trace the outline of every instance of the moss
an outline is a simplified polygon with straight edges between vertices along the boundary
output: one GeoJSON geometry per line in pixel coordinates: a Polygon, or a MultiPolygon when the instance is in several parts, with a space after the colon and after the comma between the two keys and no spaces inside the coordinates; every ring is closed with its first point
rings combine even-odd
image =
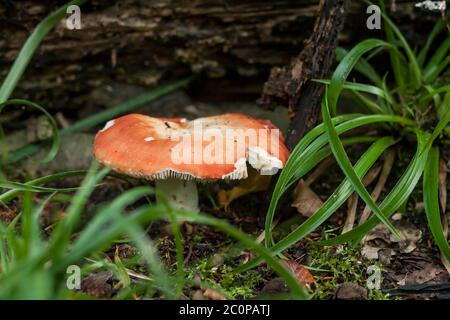
{"type": "MultiPolygon", "coordinates": [[[[375,265],[382,270],[382,266],[379,262],[366,260],[361,255],[359,248],[355,248],[347,246],[338,251],[334,248],[326,248],[318,246],[310,245],[307,249],[312,258],[310,266],[317,282],[317,288],[313,293],[313,299],[329,299],[333,297],[337,288],[344,282],[350,282],[355,283],[363,287],[367,288],[367,278],[371,275],[368,271],[368,266],[375,265]]],[[[373,290],[368,290],[368,298],[374,300],[384,300],[391,299],[390,295],[385,294],[380,290],[375,289],[373,290]]]]}
{"type": "Polygon", "coordinates": [[[211,258],[203,258],[205,259],[198,260],[187,269],[187,276],[189,280],[193,280],[195,277],[199,277],[202,283],[213,288],[215,288],[229,298],[240,299],[250,298],[254,296],[257,287],[264,281],[262,275],[256,271],[252,270],[238,274],[232,273],[233,269],[230,265],[224,264],[218,266],[214,266],[211,258]]]}

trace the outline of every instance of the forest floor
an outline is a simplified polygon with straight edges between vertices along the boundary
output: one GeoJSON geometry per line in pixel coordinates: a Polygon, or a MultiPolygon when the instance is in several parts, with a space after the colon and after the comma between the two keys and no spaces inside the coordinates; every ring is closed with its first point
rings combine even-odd
{"type": "MultiPolygon", "coordinates": [[[[288,260],[291,268],[302,272],[306,269],[313,278],[308,284],[315,299],[405,299],[450,298],[450,288],[441,285],[450,280],[449,274],[442,265],[427,228],[426,219],[419,194],[415,194],[403,212],[395,215],[394,225],[407,237],[400,242],[392,238],[384,227],[376,228],[365,237],[361,246],[352,247],[348,245],[329,247],[318,246],[314,242],[340,233],[347,217],[347,206],[342,206],[324,225],[283,253],[288,260]],[[381,273],[380,286],[367,290],[369,282],[374,280],[372,276],[378,269],[381,273]]],[[[243,247],[224,234],[208,226],[184,223],[182,228],[186,274],[189,284],[183,289],[182,298],[191,299],[258,298],[288,292],[286,285],[276,274],[264,265],[240,274],[230,273],[235,267],[248,261],[254,256],[248,248],[243,247]]],[[[289,120],[286,109],[281,108],[274,111],[262,110],[253,102],[237,102],[209,103],[191,100],[184,91],[177,91],[152,104],[137,110],[135,112],[159,116],[194,118],[218,113],[240,112],[256,117],[269,119],[285,132],[289,120]]],[[[200,185],[201,211],[221,219],[225,219],[255,238],[259,237],[264,229],[264,219],[269,201],[268,191],[248,194],[235,200],[225,208],[218,203],[216,195],[220,190],[230,190],[234,185],[220,183],[200,185]]],[[[63,140],[62,148],[56,159],[48,165],[38,164],[39,155],[25,161],[20,171],[9,173],[17,180],[62,171],[85,169],[92,160],[91,151],[95,129],[88,133],[79,134],[63,140]]],[[[137,249],[130,243],[117,242],[105,252],[105,259],[112,261],[119,259],[127,269],[134,284],[149,280],[145,275],[145,263],[140,259],[137,249]]],[[[147,182],[111,175],[94,192],[86,209],[84,223],[88,223],[92,209],[95,204],[109,201],[127,189],[147,182]]],[[[84,294],[99,298],[115,298],[118,293],[118,280],[110,271],[89,273],[83,278],[81,290],[84,294]]],[[[175,245],[168,223],[159,222],[149,226],[147,232],[155,242],[164,265],[171,272],[175,272],[176,260],[175,245]]],[[[274,234],[276,238],[292,230],[306,219],[292,205],[292,196],[288,195],[277,212],[279,223],[274,234]]],[[[342,175],[336,164],[332,164],[326,174],[322,174],[310,188],[321,200],[325,200],[342,180],[342,175]]],[[[47,208],[40,220],[43,230],[50,233],[55,216],[64,211],[64,202],[56,206],[47,208]]],[[[10,146],[24,141],[24,137],[35,134],[36,123],[40,121],[32,118],[26,125],[27,129],[10,136],[10,146]]],[[[0,218],[5,222],[11,221],[14,216],[14,204],[11,211],[1,211],[0,218]]],[[[76,115],[67,117],[64,121],[76,121],[75,117],[92,113],[94,108],[87,107],[76,115]]],[[[407,159],[396,162],[393,176],[400,176],[407,159]]],[[[93,93],[100,105],[106,96],[101,90],[93,93]]],[[[71,181],[58,182],[56,186],[61,187],[78,183],[71,181]]],[[[365,208],[359,203],[358,212],[365,208]]],[[[127,96],[126,90],[121,90],[122,94],[127,96]]],[[[112,98],[120,101],[121,96],[112,98]]]]}

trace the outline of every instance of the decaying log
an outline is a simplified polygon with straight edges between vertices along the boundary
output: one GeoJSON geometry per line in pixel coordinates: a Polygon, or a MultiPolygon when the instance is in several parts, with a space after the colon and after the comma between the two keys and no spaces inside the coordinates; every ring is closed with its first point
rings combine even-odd
{"type": "MultiPolygon", "coordinates": [[[[111,80],[150,87],[164,80],[171,80],[189,73],[200,73],[209,78],[254,78],[259,76],[266,78],[271,67],[285,64],[302,44],[312,28],[317,10],[317,0],[289,1],[285,0],[263,1],[224,1],[202,0],[192,1],[158,0],[147,1],[137,0],[119,1],[89,1],[81,7],[81,30],[68,30],[63,21],[48,35],[34,58],[17,91],[17,95],[42,94],[46,91],[53,101],[69,96],[78,96],[91,89],[102,85],[111,80]]],[[[0,1],[0,77],[4,76],[33,27],[50,12],[66,1],[33,1],[25,0],[18,2],[7,1],[10,5],[7,10],[3,1],[0,1]]]]}
{"type": "MultiPolygon", "coordinates": [[[[234,99],[244,91],[248,99],[257,99],[272,67],[286,65],[303,47],[303,43],[311,34],[319,9],[319,0],[266,0],[235,0],[225,1],[203,0],[188,1],[170,0],[89,0],[81,8],[82,30],[67,30],[63,22],[48,34],[29,66],[13,96],[38,101],[49,108],[78,110],[80,106],[86,105],[86,95],[94,89],[108,85],[111,81],[146,87],[152,87],[162,82],[172,80],[193,72],[201,74],[199,82],[204,85],[213,82],[212,88],[222,88],[213,95],[222,98],[234,99]]],[[[5,75],[27,37],[38,23],[48,14],[67,0],[24,0],[18,1],[0,0],[0,79],[5,75]]],[[[368,36],[365,29],[358,27],[365,24],[365,5],[363,1],[351,1],[347,19],[353,23],[341,33],[340,43],[345,44],[368,36]]],[[[402,21],[409,31],[418,25],[411,24],[415,12],[410,0],[397,0],[395,18],[402,21]]]]}

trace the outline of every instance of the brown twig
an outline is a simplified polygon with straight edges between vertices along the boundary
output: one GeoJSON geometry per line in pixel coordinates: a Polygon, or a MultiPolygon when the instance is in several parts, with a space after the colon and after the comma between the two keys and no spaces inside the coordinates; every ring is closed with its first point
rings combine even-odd
{"type": "MultiPolygon", "coordinates": [[[[356,216],[357,207],[358,203],[358,194],[354,192],[348,201],[348,206],[347,217],[343,228],[342,233],[350,232],[353,228],[356,216]]],[[[363,179],[362,181],[365,186],[372,184],[373,182],[379,175],[381,170],[381,166],[376,166],[369,171],[363,179]]]]}
{"type": "MultiPolygon", "coordinates": [[[[395,149],[391,149],[387,151],[385,161],[384,160],[383,168],[378,181],[371,195],[374,201],[377,201],[386,183],[388,177],[391,171],[395,159],[396,153],[395,149]]],[[[369,216],[371,211],[370,207],[366,205],[363,211],[359,220],[359,225],[363,224],[369,216]]]]}
{"type": "Polygon", "coordinates": [[[270,77],[264,86],[261,102],[265,105],[271,105],[275,103],[287,105],[293,117],[287,133],[287,145],[291,150],[303,136],[307,132],[317,124],[320,114],[320,105],[325,86],[309,80],[328,77],[334,60],[339,34],[344,25],[346,0],[320,0],[320,13],[317,19],[313,30],[303,49],[298,56],[291,61],[290,65],[281,68],[277,67],[272,69],[270,77]]]}
{"type": "Polygon", "coordinates": [[[305,183],[308,187],[309,186],[317,180],[326,170],[328,168],[334,163],[334,158],[332,157],[328,157],[318,165],[316,169],[311,173],[305,181],[305,183]]]}

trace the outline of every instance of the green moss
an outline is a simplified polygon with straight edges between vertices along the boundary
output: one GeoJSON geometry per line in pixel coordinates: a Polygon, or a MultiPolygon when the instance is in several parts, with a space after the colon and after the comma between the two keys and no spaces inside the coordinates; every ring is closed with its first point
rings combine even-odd
{"type": "MultiPolygon", "coordinates": [[[[378,267],[382,270],[382,266],[379,262],[366,260],[361,255],[359,248],[355,248],[347,246],[337,252],[335,248],[327,248],[312,245],[308,247],[308,251],[312,258],[311,267],[317,283],[317,288],[313,293],[313,299],[329,299],[333,297],[337,288],[344,282],[350,282],[355,283],[365,288],[367,287],[367,279],[372,274],[368,272],[368,267],[374,265],[378,267]]],[[[375,300],[386,300],[391,299],[388,295],[381,292],[381,290],[373,289],[375,290],[368,290],[368,298],[375,300]]]]}
{"type": "Polygon", "coordinates": [[[240,299],[250,298],[254,296],[257,286],[263,282],[263,278],[260,273],[254,270],[250,270],[246,272],[238,274],[232,273],[233,269],[230,265],[224,264],[215,267],[212,262],[213,258],[205,258],[197,261],[188,268],[187,272],[189,280],[193,280],[195,277],[200,278],[201,282],[210,287],[215,288],[229,298],[240,299]]]}

